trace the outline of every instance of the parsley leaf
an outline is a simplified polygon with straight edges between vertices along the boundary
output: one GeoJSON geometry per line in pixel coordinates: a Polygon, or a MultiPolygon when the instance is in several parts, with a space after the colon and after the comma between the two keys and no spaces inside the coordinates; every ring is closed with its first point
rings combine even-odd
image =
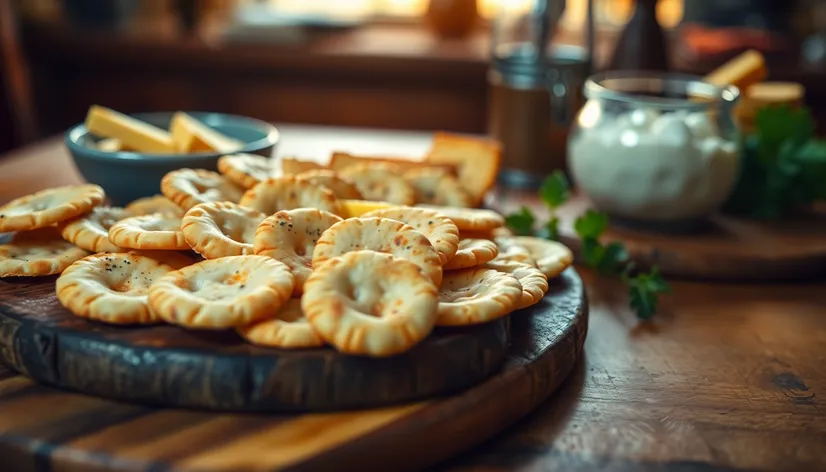
{"type": "Polygon", "coordinates": [[[642,273],[628,279],[628,290],[631,307],[635,310],[638,317],[642,319],[650,319],[656,313],[658,306],[658,295],[664,293],[670,292],[670,287],[660,274],[656,266],[648,273],[642,273]]]}
{"type": "Polygon", "coordinates": [[[607,214],[599,212],[589,209],[582,215],[575,220],[574,229],[581,239],[598,239],[606,229],[608,225],[608,218],[607,214]]]}
{"type": "Polygon", "coordinates": [[[560,239],[559,230],[559,218],[553,215],[546,224],[544,229],[543,236],[544,237],[551,240],[557,241],[560,239]]]}
{"type": "Polygon", "coordinates": [[[533,227],[536,219],[530,209],[525,206],[522,206],[519,212],[508,215],[505,219],[505,224],[518,235],[523,236],[529,236],[533,234],[533,227]]]}
{"type": "Polygon", "coordinates": [[[539,191],[539,195],[542,201],[552,210],[557,208],[567,201],[569,197],[569,184],[567,179],[562,171],[556,171],[543,181],[539,191]]]}
{"type": "Polygon", "coordinates": [[[816,139],[814,133],[814,120],[807,109],[783,106],[762,108],[756,113],[754,133],[743,138],[740,173],[736,186],[724,207],[726,212],[762,219],[777,219],[801,207],[821,199],[826,199],[826,187],[823,183],[826,176],[826,141],[816,139]]]}

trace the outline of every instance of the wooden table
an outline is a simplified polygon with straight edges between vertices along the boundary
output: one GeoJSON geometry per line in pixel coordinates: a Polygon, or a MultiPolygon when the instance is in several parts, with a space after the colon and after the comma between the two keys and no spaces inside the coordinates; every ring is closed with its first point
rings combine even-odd
{"type": "MultiPolygon", "coordinates": [[[[674,294],[665,298],[655,323],[640,325],[629,309],[621,286],[585,273],[591,304],[591,318],[584,359],[560,391],[526,419],[482,445],[444,464],[444,469],[529,470],[751,470],[826,470],[826,406],[822,397],[826,392],[826,283],[784,285],[734,285],[672,282],[674,294]]],[[[420,155],[428,146],[427,134],[382,132],[283,126],[283,143],[277,153],[323,158],[334,148],[362,152],[391,152],[402,155],[420,155]]],[[[59,139],[52,139],[0,159],[0,202],[48,186],[80,181],[59,139]]],[[[48,396],[56,403],[73,395],[56,392],[48,396]]],[[[0,369],[0,378],[15,375],[0,369]]],[[[66,442],[80,438],[60,438],[66,442]]]]}

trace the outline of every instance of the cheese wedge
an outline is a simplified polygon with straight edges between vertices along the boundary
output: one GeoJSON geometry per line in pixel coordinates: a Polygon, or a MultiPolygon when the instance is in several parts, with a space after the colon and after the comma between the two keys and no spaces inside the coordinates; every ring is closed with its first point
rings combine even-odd
{"type": "Polygon", "coordinates": [[[339,203],[344,211],[346,218],[355,218],[371,211],[382,209],[391,208],[397,206],[391,203],[386,202],[359,200],[339,200],[339,203]]]}
{"type": "Polygon", "coordinates": [[[748,50],[724,64],[704,77],[704,80],[720,87],[731,85],[737,86],[740,90],[745,91],[749,86],[762,81],[767,77],[767,70],[764,57],[761,53],[755,50],[748,50]]]}
{"type": "Polygon", "coordinates": [[[177,149],[170,133],[162,129],[105,107],[94,105],[89,109],[85,124],[89,132],[96,137],[117,139],[122,145],[137,152],[148,153],[176,153],[177,149]]]}
{"type": "Polygon", "coordinates": [[[173,116],[170,126],[170,131],[178,150],[183,153],[198,152],[213,152],[230,153],[238,151],[244,146],[244,142],[226,136],[187,114],[182,112],[177,112],[173,116]]]}

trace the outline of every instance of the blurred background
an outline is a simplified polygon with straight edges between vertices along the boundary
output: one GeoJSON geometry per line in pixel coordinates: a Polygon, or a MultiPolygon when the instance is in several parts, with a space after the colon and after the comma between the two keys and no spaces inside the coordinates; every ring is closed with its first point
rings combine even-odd
{"type": "MultiPolygon", "coordinates": [[[[501,14],[531,7],[532,2],[523,0],[0,0],[0,151],[61,131],[83,119],[91,103],[101,104],[126,113],[168,110],[202,110],[227,112],[280,122],[484,133],[488,127],[491,26],[501,14]]],[[[811,0],[639,0],[656,9],[656,20],[664,32],[668,62],[657,67],[704,74],[745,49],[759,49],[767,58],[771,80],[796,81],[806,86],[806,99],[817,115],[826,101],[826,2],[811,0]]],[[[594,70],[612,66],[617,41],[638,6],[635,0],[569,0],[553,34],[556,44],[582,45],[589,37],[585,30],[591,4],[594,70]]],[[[643,57],[658,45],[640,44],[631,57],[643,57]]]]}

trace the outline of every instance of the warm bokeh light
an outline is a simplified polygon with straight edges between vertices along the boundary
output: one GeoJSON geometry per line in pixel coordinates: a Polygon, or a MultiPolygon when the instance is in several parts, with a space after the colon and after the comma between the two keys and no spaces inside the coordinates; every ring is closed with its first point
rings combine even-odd
{"type": "MultiPolygon", "coordinates": [[[[420,16],[427,10],[428,0],[269,0],[269,3],[285,11],[318,14],[330,14],[346,16],[367,16],[376,15],[381,16],[414,18],[420,16]]],[[[595,0],[597,21],[607,26],[618,26],[624,24],[631,16],[635,0],[595,0]]],[[[477,5],[481,16],[486,19],[492,19],[500,9],[527,11],[533,4],[534,0],[477,0],[477,5]]],[[[682,20],[683,0],[660,0],[657,5],[657,17],[664,28],[673,28],[682,20]]],[[[576,28],[585,23],[588,0],[567,0],[566,12],[561,21],[565,27],[576,28]]]]}

